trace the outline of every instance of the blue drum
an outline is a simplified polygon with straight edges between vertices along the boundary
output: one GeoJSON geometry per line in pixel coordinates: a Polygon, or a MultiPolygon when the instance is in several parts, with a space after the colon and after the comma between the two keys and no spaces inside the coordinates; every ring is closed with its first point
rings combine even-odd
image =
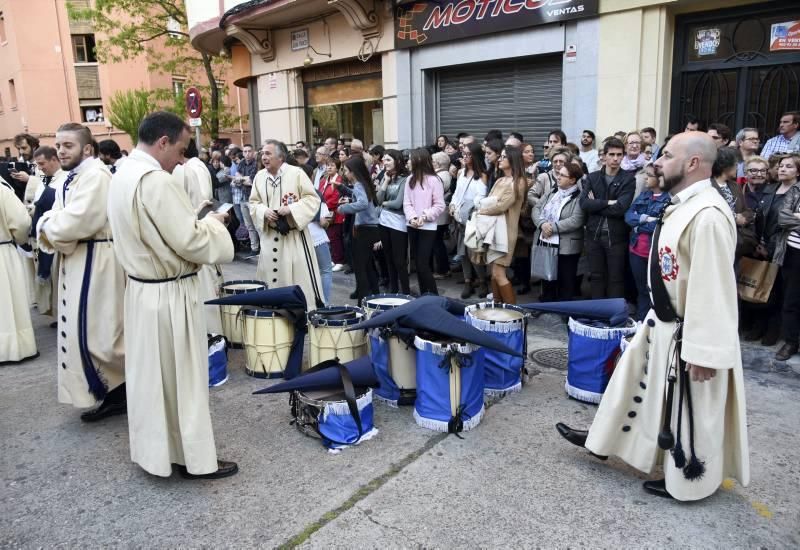
{"type": "Polygon", "coordinates": [[[222,335],[213,335],[208,338],[208,352],[209,374],[209,387],[217,387],[222,385],[228,380],[227,363],[227,343],[226,338],[222,335]]]}
{"type": "Polygon", "coordinates": [[[599,403],[611,377],[621,348],[621,343],[625,337],[633,335],[636,331],[636,324],[631,320],[623,327],[592,326],[570,318],[568,325],[568,366],[565,390],[570,397],[589,403],[599,403]]]}
{"type": "Polygon", "coordinates": [[[484,302],[466,307],[465,313],[466,322],[476,328],[493,336],[509,347],[519,352],[521,356],[512,356],[495,350],[483,349],[479,352],[483,358],[485,391],[487,396],[500,397],[512,392],[520,392],[522,385],[522,375],[526,346],[527,315],[524,309],[514,305],[491,302],[484,302]]]}
{"type": "Polygon", "coordinates": [[[302,392],[294,390],[290,397],[291,412],[298,430],[308,435],[320,438],[324,446],[332,452],[338,452],[345,448],[373,438],[379,432],[374,426],[374,415],[372,390],[368,388],[359,391],[356,399],[357,417],[352,414],[343,390],[326,390],[302,392]]]}
{"type": "Polygon", "coordinates": [[[416,358],[417,395],[414,407],[414,417],[417,424],[421,427],[440,432],[457,433],[470,430],[479,424],[484,413],[484,369],[477,347],[470,344],[431,341],[415,336],[416,358]]]}

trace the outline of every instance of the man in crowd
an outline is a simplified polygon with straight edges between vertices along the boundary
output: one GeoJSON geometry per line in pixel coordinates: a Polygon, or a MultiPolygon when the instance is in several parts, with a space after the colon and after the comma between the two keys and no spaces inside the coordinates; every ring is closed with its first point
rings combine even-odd
{"type": "Polygon", "coordinates": [[[372,163],[372,158],[369,154],[364,151],[364,147],[363,142],[359,139],[352,139],[350,146],[351,152],[351,156],[360,155],[363,157],[368,169],[371,169],[372,163]]]}
{"type": "Polygon", "coordinates": [[[624,155],[624,145],[618,138],[610,138],[604,145],[605,164],[603,169],[589,174],[581,194],[580,205],[587,213],[585,246],[590,272],[591,299],[621,297],[625,296],[625,271],[629,230],[623,217],[633,201],[635,190],[635,179],[633,173],[621,170],[620,166],[624,155]]]}
{"type": "Polygon", "coordinates": [[[235,474],[239,469],[235,463],[218,460],[209,410],[207,341],[197,274],[202,265],[232,261],[234,252],[225,224],[226,214],[209,213],[201,221],[182,188],[175,184],[171,171],[181,162],[191,135],[189,126],[172,113],[157,112],[146,116],[138,130],[138,145],[115,175],[108,202],[109,220],[116,236],[115,251],[129,278],[125,294],[125,335],[128,352],[129,430],[131,459],[152,475],[170,477],[174,464],[185,479],[217,479],[235,474]]]}
{"type": "Polygon", "coordinates": [[[124,160],[119,145],[113,140],[107,139],[99,142],[98,145],[99,158],[108,166],[112,174],[114,174],[124,160]]]}
{"type": "Polygon", "coordinates": [[[18,155],[16,161],[18,163],[23,163],[28,166],[27,170],[21,169],[10,171],[10,175],[13,180],[8,182],[12,185],[17,195],[21,200],[25,201],[26,197],[26,190],[30,175],[35,172],[35,167],[33,164],[33,152],[38,148],[40,143],[38,139],[31,135],[26,133],[21,133],[14,136],[14,145],[17,149],[18,155]]]}
{"type": "Polygon", "coordinates": [[[779,124],[778,135],[768,140],[761,152],[760,156],[766,159],[775,154],[800,151],[800,112],[796,111],[791,111],[782,114],[779,124]]]}
{"type": "Polygon", "coordinates": [[[255,149],[249,144],[243,145],[243,160],[238,164],[237,168],[236,175],[232,177],[232,193],[235,211],[240,222],[246,226],[249,234],[250,246],[253,253],[258,253],[260,249],[259,235],[254,225],[247,205],[252,189],[252,184],[258,169],[255,149]]]}
{"type": "Polygon", "coordinates": [[[731,139],[732,133],[730,129],[727,125],[720,123],[713,123],[709,125],[707,132],[709,136],[711,136],[718,149],[728,146],[731,139]]]}
{"type": "Polygon", "coordinates": [[[760,141],[758,129],[748,127],[739,131],[736,136],[736,145],[742,160],[738,163],[737,170],[737,178],[742,178],[746,176],[745,169],[748,160],[758,155],[760,141]]]}
{"type": "Polygon", "coordinates": [[[337,147],[338,143],[337,139],[333,137],[329,137],[325,139],[324,145],[328,152],[328,156],[332,156],[337,151],[337,147]]]}
{"type": "Polygon", "coordinates": [[[573,444],[584,447],[601,460],[612,454],[644,473],[650,473],[657,464],[663,463],[665,479],[644,482],[644,488],[649,494],[684,501],[700,500],[713,494],[727,477],[735,478],[745,487],[749,482],[749,457],[742,363],[737,328],[737,290],[733,266],[737,232],[732,212],[723,197],[712,186],[709,176],[718,151],[709,136],[697,132],[676,135],[665,148],[664,154],[655,164],[657,174],[663,177],[662,189],[672,195],[672,202],[653,236],[649,282],[654,305],[615,370],[589,431],[574,430],[561,423],[556,426],[560,434],[573,444]]]}
{"type": "Polygon", "coordinates": [[[320,189],[320,180],[324,177],[327,170],[327,163],[330,156],[327,147],[321,146],[316,151],[315,155],[316,167],[313,172],[313,184],[315,189],[320,189]]]}
{"type": "Polygon", "coordinates": [[[700,120],[695,117],[691,117],[687,122],[685,126],[685,132],[696,131],[702,131],[701,127],[702,127],[700,120]]]}
{"type": "Polygon", "coordinates": [[[253,219],[264,243],[258,262],[257,279],[264,281],[272,288],[299,284],[305,295],[309,311],[321,307],[322,299],[321,277],[308,226],[316,217],[321,201],[310,180],[301,169],[286,163],[288,152],[284,144],[275,140],[267,140],[262,150],[262,162],[265,168],[257,173],[250,199],[250,208],[253,219]]]}
{"type": "MultiPolygon", "coordinates": [[[[52,210],[43,214],[37,225],[37,233],[40,251],[51,254],[58,252],[56,269],[58,273],[58,400],[82,408],[97,407],[80,415],[83,421],[94,421],[126,412],[123,334],[123,296],[125,288],[125,276],[114,255],[114,246],[106,208],[112,174],[102,162],[92,156],[92,136],[88,127],[75,123],[65,123],[56,130],[55,145],[62,168],[69,173],[60,189],[56,189],[56,200],[52,210]]],[[[143,340],[135,344],[141,348],[143,340]]]]}
{"type": "Polygon", "coordinates": [[[652,155],[651,159],[657,159],[660,148],[656,142],[657,136],[656,130],[651,127],[645,127],[640,132],[642,139],[643,143],[642,150],[644,150],[647,146],[651,146],[652,155]]]}
{"type": "Polygon", "coordinates": [[[589,130],[583,130],[580,142],[580,151],[579,155],[581,159],[586,165],[590,173],[598,169],[598,152],[595,143],[595,135],[593,131],[589,130]]]}

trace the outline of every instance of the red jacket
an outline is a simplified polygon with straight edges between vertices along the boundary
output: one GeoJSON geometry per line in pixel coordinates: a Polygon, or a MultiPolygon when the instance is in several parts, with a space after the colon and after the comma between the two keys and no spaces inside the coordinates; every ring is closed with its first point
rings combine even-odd
{"type": "Polygon", "coordinates": [[[344,222],[345,216],[338,213],[337,209],[339,200],[341,196],[336,185],[333,182],[341,183],[343,181],[341,176],[337,174],[331,178],[327,175],[322,177],[319,184],[322,195],[322,199],[326,204],[329,210],[334,213],[333,224],[339,224],[344,222]]]}

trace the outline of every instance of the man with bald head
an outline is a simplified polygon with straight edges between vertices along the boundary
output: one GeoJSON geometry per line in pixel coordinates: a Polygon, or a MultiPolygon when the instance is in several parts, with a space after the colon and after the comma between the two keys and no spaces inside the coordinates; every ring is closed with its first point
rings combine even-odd
{"type": "Polygon", "coordinates": [[[737,325],[737,291],[733,266],[737,227],[727,203],[711,184],[711,168],[717,154],[714,140],[703,132],[687,132],[673,137],[654,166],[664,188],[672,198],[656,227],[652,242],[649,279],[652,307],[618,364],[589,431],[580,431],[559,423],[556,428],[565,439],[588,450],[601,461],[613,454],[643,472],[650,473],[656,465],[663,464],[664,478],[645,482],[644,489],[650,494],[684,501],[699,500],[714,493],[726,477],[736,478],[744,487],[749,483],[749,465],[743,377],[737,325]]]}

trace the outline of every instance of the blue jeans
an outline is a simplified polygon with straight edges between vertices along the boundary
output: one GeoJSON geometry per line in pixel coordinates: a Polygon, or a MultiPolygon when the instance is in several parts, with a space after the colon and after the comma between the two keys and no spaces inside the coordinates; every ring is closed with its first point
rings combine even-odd
{"type": "Polygon", "coordinates": [[[315,246],[315,251],[321,276],[324,298],[326,305],[330,304],[332,281],[332,262],[329,244],[328,242],[315,246]]]}
{"type": "Polygon", "coordinates": [[[629,252],[630,263],[630,267],[637,289],[637,321],[643,321],[650,308],[650,296],[648,290],[648,259],[629,252]]]}

